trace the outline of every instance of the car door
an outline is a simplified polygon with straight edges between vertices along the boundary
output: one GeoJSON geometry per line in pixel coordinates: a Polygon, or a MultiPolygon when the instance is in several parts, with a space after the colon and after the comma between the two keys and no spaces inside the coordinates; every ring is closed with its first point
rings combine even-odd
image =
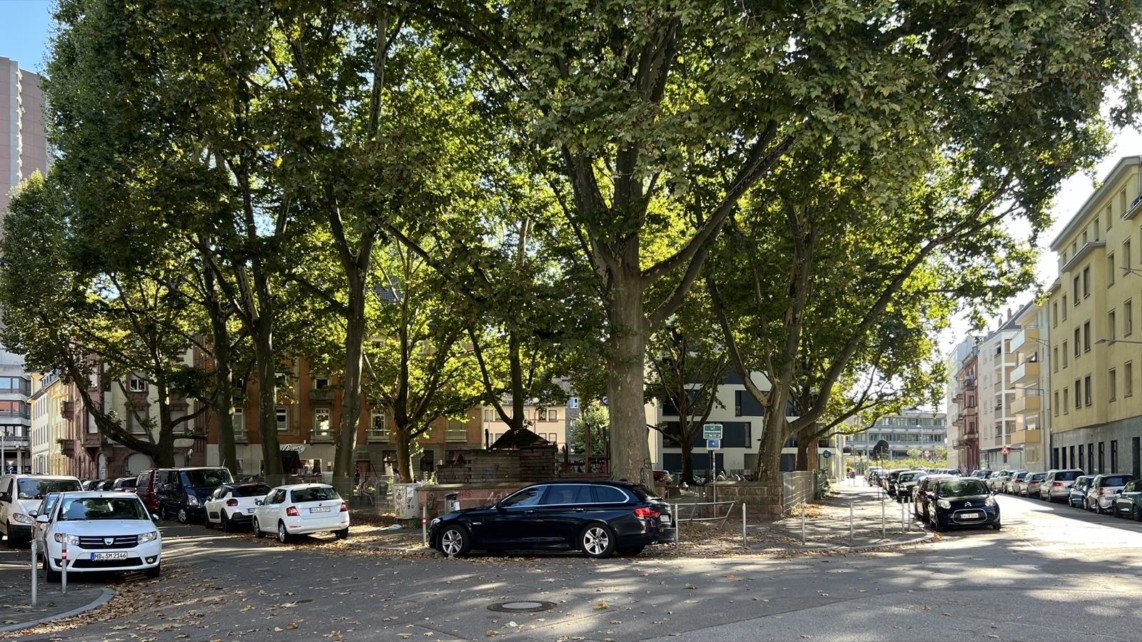
{"type": "Polygon", "coordinates": [[[282,506],[286,498],[286,489],[279,488],[274,490],[263,499],[263,503],[257,507],[255,514],[261,529],[271,531],[277,528],[277,524],[282,506]]]}
{"type": "Polygon", "coordinates": [[[573,547],[577,545],[577,536],[594,501],[591,492],[591,486],[586,484],[572,483],[551,484],[535,512],[535,520],[533,537],[537,545],[557,547],[573,547]]]}
{"type": "Polygon", "coordinates": [[[547,489],[548,485],[537,485],[522,489],[497,503],[494,511],[488,515],[480,526],[480,538],[488,547],[509,548],[529,548],[535,545],[537,509],[547,489]]]}
{"type": "Polygon", "coordinates": [[[213,492],[204,504],[206,515],[206,520],[212,522],[221,521],[221,508],[224,504],[225,500],[229,495],[230,489],[225,486],[220,486],[213,492]]]}

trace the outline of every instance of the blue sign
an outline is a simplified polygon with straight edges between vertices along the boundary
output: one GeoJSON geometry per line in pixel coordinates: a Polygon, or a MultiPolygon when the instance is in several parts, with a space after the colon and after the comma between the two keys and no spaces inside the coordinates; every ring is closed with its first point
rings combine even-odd
{"type": "Polygon", "coordinates": [[[17,474],[17,466],[10,464],[6,464],[4,470],[6,474],[17,474]]]}
{"type": "Polygon", "coordinates": [[[720,445],[721,439],[707,439],[707,450],[715,450],[720,449],[720,445]]]}

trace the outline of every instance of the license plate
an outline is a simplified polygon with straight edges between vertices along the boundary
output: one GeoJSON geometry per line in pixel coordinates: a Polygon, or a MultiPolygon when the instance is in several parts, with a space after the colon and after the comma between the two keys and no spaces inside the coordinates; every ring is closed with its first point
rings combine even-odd
{"type": "Polygon", "coordinates": [[[964,512],[959,515],[960,519],[980,519],[983,517],[982,513],[976,512],[964,512]]]}
{"type": "Polygon", "coordinates": [[[246,512],[248,515],[252,515],[254,512],[254,508],[248,508],[247,507],[246,512]]]}
{"type": "Polygon", "coordinates": [[[95,561],[106,560],[123,560],[127,559],[128,555],[126,552],[108,552],[106,553],[91,553],[91,560],[95,561]]]}
{"type": "Polygon", "coordinates": [[[660,521],[662,525],[670,525],[671,523],[671,517],[668,515],[664,515],[660,516],[660,521]]]}
{"type": "Polygon", "coordinates": [[[311,513],[326,513],[330,512],[330,507],[314,507],[309,509],[311,513]]]}

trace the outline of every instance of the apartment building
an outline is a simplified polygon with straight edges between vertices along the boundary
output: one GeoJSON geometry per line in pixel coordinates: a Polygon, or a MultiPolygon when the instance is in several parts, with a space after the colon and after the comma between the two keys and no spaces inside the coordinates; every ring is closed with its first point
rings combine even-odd
{"type": "Polygon", "coordinates": [[[1046,383],[1044,375],[1050,363],[1048,344],[1040,337],[1040,328],[1046,326],[1046,308],[1040,305],[1030,304],[1023,308],[1015,319],[1018,329],[1010,343],[1010,349],[1014,353],[1017,365],[1010,375],[1013,391],[1010,413],[1015,419],[1015,431],[1008,437],[1007,445],[1009,450],[1022,454],[1022,467],[1033,472],[1050,469],[1049,452],[1049,418],[1046,412],[1050,405],[1045,399],[1046,383]]]}
{"type": "Polygon", "coordinates": [[[970,336],[953,349],[947,361],[948,371],[952,376],[949,381],[947,398],[948,438],[948,466],[969,471],[980,469],[979,432],[978,369],[979,344],[983,337],[970,336]]]}
{"type": "Polygon", "coordinates": [[[1025,464],[1025,448],[1011,444],[1011,439],[1016,431],[1016,417],[1012,412],[1016,391],[1011,378],[1018,364],[1017,356],[1012,349],[1012,341],[1020,330],[1016,321],[1025,311],[1025,306],[1020,311],[1001,320],[997,329],[984,337],[979,344],[977,370],[980,467],[989,469],[1022,468],[1025,464]]]}
{"type": "Polygon", "coordinates": [[[21,69],[16,61],[0,56],[0,216],[7,211],[10,191],[37,171],[45,175],[49,164],[43,116],[44,105],[39,76],[21,69]]]}
{"type": "Polygon", "coordinates": [[[906,409],[897,414],[882,416],[870,427],[863,431],[847,436],[847,445],[853,454],[871,460],[886,462],[896,459],[906,459],[909,455],[909,451],[918,451],[921,456],[933,457],[937,447],[945,447],[948,435],[947,414],[940,412],[933,412],[916,409],[906,409]]]}
{"type": "Polygon", "coordinates": [[[1142,304],[1142,225],[1139,171],[1142,156],[1123,157],[1050,245],[1057,256],[1059,277],[1050,288],[1045,302],[1050,350],[1049,395],[1050,403],[1050,466],[1055,467],[1079,467],[1090,473],[1128,472],[1142,477],[1142,395],[1134,394],[1139,385],[1137,368],[1142,366],[1142,334],[1135,331],[1136,307],[1142,304]]]}

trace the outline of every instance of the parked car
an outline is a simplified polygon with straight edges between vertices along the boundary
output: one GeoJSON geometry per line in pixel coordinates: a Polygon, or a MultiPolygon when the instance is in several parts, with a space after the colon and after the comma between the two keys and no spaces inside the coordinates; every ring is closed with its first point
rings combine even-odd
{"type": "Polygon", "coordinates": [[[229,532],[237,527],[251,524],[257,500],[265,497],[272,490],[267,484],[259,483],[233,483],[220,485],[204,503],[205,515],[204,524],[207,529],[211,528],[217,523],[223,531],[229,532]]]}
{"type": "MultiPolygon", "coordinates": [[[[34,520],[40,515],[49,515],[62,493],[53,492],[46,495],[36,510],[29,512],[29,514],[34,520]]],[[[39,544],[37,550],[43,551],[45,546],[44,537],[43,537],[47,522],[35,521],[33,528],[33,536],[39,544]]]]}
{"type": "Polygon", "coordinates": [[[137,484],[137,477],[121,477],[114,479],[106,490],[109,490],[121,492],[135,492],[137,484]]]}
{"type": "Polygon", "coordinates": [[[913,510],[914,517],[928,522],[929,519],[928,501],[929,503],[932,490],[936,481],[953,478],[953,475],[941,474],[927,475],[918,481],[913,493],[913,501],[914,505],[913,510]]]}
{"type": "Polygon", "coordinates": [[[991,475],[988,479],[986,484],[991,491],[997,493],[1004,492],[1006,488],[1006,484],[1012,473],[1012,471],[1004,469],[993,473],[991,475]]]}
{"type": "Polygon", "coordinates": [[[900,468],[888,471],[884,483],[885,490],[889,496],[895,498],[897,489],[896,485],[900,474],[912,470],[908,468],[900,468]]]}
{"type": "Polygon", "coordinates": [[[929,506],[930,522],[934,530],[939,531],[955,527],[989,526],[999,531],[1001,527],[1001,519],[999,506],[984,481],[966,476],[937,481],[933,489],[929,506]]]}
{"type": "Polygon", "coordinates": [[[87,492],[63,493],[49,514],[36,516],[36,521],[44,526],[44,548],[41,558],[47,581],[59,582],[65,563],[69,574],[85,572],[123,572],[141,570],[148,577],[158,577],[161,572],[161,536],[145,507],[136,495],[122,492],[87,492]]]}
{"type": "Polygon", "coordinates": [[[155,476],[157,471],[153,469],[143,471],[136,477],[136,493],[150,512],[153,514],[158,514],[158,495],[155,486],[155,476]]]}
{"type": "Polygon", "coordinates": [[[1038,498],[1040,487],[1046,476],[1046,472],[1032,472],[1025,476],[1021,485],[1021,495],[1031,498],[1038,498]]]}
{"type": "Polygon", "coordinates": [[[896,500],[902,503],[912,501],[913,491],[919,479],[928,474],[920,471],[909,471],[900,474],[897,479],[897,485],[896,500]]]}
{"type": "Polygon", "coordinates": [[[1085,473],[1080,469],[1052,469],[1047,472],[1039,491],[1040,498],[1051,502],[1068,500],[1071,487],[1076,479],[1085,473]]]}
{"type": "Polygon", "coordinates": [[[173,516],[181,523],[197,522],[204,518],[205,512],[203,504],[216,488],[225,483],[232,483],[233,479],[228,469],[224,467],[189,467],[185,468],[158,469],[155,474],[154,486],[158,495],[157,511],[161,518],[168,519],[173,516]]]}
{"type": "Polygon", "coordinates": [[[27,547],[31,541],[35,521],[30,512],[37,510],[47,494],[54,492],[81,491],[81,484],[78,478],[69,476],[29,475],[25,474],[7,474],[0,477],[0,527],[7,538],[8,548],[27,547]]]}
{"type": "Polygon", "coordinates": [[[1086,493],[1094,476],[1088,475],[1081,475],[1075,479],[1069,490],[1068,500],[1068,504],[1073,507],[1086,508],[1086,493]]]}
{"type": "Polygon", "coordinates": [[[82,481],[82,489],[90,491],[98,490],[98,487],[108,480],[102,479],[94,479],[92,480],[86,480],[82,481]]]}
{"type": "Polygon", "coordinates": [[[1142,480],[1133,480],[1126,483],[1122,490],[1116,494],[1112,503],[1112,514],[1117,517],[1128,516],[1135,521],[1142,521],[1142,480]]]}
{"type": "Polygon", "coordinates": [[[991,475],[993,471],[986,469],[977,469],[972,472],[969,476],[980,479],[987,480],[991,475]]]}
{"type": "Polygon", "coordinates": [[[1091,481],[1087,493],[1085,508],[1100,513],[1107,512],[1111,509],[1116,493],[1122,489],[1126,483],[1135,479],[1129,474],[1106,474],[1104,475],[1096,475],[1091,481]]]}
{"type": "Polygon", "coordinates": [[[1017,471],[1012,471],[1005,483],[1004,489],[1001,491],[1008,494],[1017,495],[1022,494],[1024,479],[1029,471],[1019,470],[1017,471]]]}
{"type": "Polygon", "coordinates": [[[331,485],[311,483],[279,486],[270,490],[263,498],[256,499],[252,522],[255,537],[263,537],[266,532],[276,532],[280,542],[288,543],[297,535],[333,531],[340,540],[349,536],[350,519],[347,505],[331,485]]]}
{"type": "Polygon", "coordinates": [[[491,506],[453,511],[432,520],[429,532],[429,545],[447,556],[465,556],[472,550],[578,550],[593,558],[605,558],[615,554],[634,555],[640,553],[645,546],[672,541],[674,534],[674,525],[670,506],[640,486],[622,482],[586,481],[556,481],[526,486],[491,506]]]}

